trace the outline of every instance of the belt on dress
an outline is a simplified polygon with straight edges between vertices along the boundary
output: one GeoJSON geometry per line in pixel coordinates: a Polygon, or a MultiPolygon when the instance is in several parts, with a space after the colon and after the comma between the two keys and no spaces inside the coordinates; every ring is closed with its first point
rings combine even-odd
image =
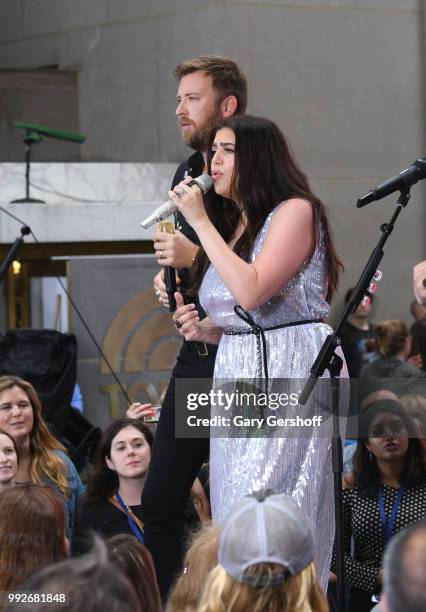
{"type": "Polygon", "coordinates": [[[262,357],[263,359],[263,368],[266,380],[268,380],[267,348],[265,332],[288,327],[299,326],[314,323],[324,323],[323,319],[312,319],[289,322],[268,327],[265,328],[255,322],[251,315],[239,305],[234,306],[234,311],[236,315],[250,326],[250,329],[238,331],[234,330],[225,330],[222,332],[226,335],[244,335],[253,334],[256,336],[257,350],[258,374],[261,378],[262,370],[262,357]]]}

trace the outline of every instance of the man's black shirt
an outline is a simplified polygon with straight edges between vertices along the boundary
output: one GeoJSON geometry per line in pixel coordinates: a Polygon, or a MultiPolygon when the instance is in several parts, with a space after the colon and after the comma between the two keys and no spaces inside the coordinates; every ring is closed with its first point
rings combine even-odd
{"type": "MultiPolygon", "coordinates": [[[[198,152],[196,152],[187,160],[179,165],[174,176],[171,189],[173,190],[176,185],[182,181],[188,176],[195,178],[199,177],[203,173],[204,165],[204,160],[202,154],[198,152]]],[[[176,227],[189,239],[195,244],[199,245],[200,243],[197,235],[193,228],[188,224],[183,215],[179,211],[175,215],[176,227]]]]}
{"type": "MultiPolygon", "coordinates": [[[[172,182],[172,189],[187,176],[194,178],[198,177],[203,173],[204,165],[204,160],[201,153],[196,152],[186,161],[179,165],[172,182]]],[[[175,226],[192,242],[197,245],[201,245],[196,232],[187,222],[183,215],[178,211],[175,215],[175,226]]],[[[190,286],[190,272],[189,268],[179,269],[179,274],[181,281],[181,289],[184,295],[190,286]]],[[[190,300],[194,302],[199,313],[200,319],[204,318],[206,314],[198,300],[198,294],[190,300]]],[[[210,350],[214,350],[212,346],[210,350]]]]}

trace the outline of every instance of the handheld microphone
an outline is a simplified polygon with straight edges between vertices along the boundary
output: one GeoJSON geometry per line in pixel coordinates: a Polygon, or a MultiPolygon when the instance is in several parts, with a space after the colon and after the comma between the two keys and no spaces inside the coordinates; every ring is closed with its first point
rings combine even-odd
{"type": "MultiPolygon", "coordinates": [[[[155,223],[162,221],[177,211],[178,209],[176,205],[173,201],[169,200],[161,205],[150,215],[139,224],[145,229],[146,229],[155,223]]],[[[207,174],[204,174],[194,179],[187,185],[191,186],[195,184],[199,187],[203,194],[207,192],[212,187],[213,183],[211,176],[207,174]]]]}
{"type": "MultiPolygon", "coordinates": [[[[164,266],[165,281],[166,287],[166,291],[168,296],[169,310],[170,312],[174,312],[176,309],[176,301],[174,295],[176,291],[176,276],[175,269],[171,266],[164,266]]],[[[158,230],[165,233],[172,234],[174,233],[174,227],[172,221],[162,221],[158,223],[158,230]]]]}
{"type": "Polygon", "coordinates": [[[358,199],[357,204],[358,208],[365,206],[371,202],[379,200],[396,191],[405,191],[420,180],[426,178],[426,158],[419,158],[410,167],[380,184],[371,190],[365,195],[358,199]]]}

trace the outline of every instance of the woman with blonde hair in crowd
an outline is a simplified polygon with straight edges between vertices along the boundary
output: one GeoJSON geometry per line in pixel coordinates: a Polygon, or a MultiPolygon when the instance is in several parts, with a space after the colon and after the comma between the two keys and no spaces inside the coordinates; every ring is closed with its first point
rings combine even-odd
{"type": "Polygon", "coordinates": [[[53,485],[63,496],[65,501],[67,536],[71,540],[77,502],[84,492],[84,488],[74,464],[69,458],[63,445],[50,433],[41,413],[41,403],[33,386],[28,382],[16,376],[1,376],[0,381],[0,426],[14,441],[18,452],[19,462],[16,480],[20,482],[29,482],[53,485]]]}
{"type": "Polygon", "coordinates": [[[210,524],[204,526],[194,534],[188,550],[184,559],[184,569],[174,586],[168,600],[167,608],[167,612],[196,612],[208,576],[211,570],[217,565],[218,561],[217,555],[219,540],[219,528],[210,524]]]}
{"type": "Polygon", "coordinates": [[[301,509],[291,496],[283,494],[275,494],[270,491],[259,491],[245,497],[234,505],[221,527],[219,538],[218,558],[219,564],[210,571],[197,612],[204,612],[277,612],[328,612],[329,608],[316,576],[313,540],[308,524],[301,509]]]}
{"type": "Polygon", "coordinates": [[[0,428],[0,494],[14,485],[14,481],[16,477],[18,466],[18,455],[15,443],[12,437],[0,428]]]}

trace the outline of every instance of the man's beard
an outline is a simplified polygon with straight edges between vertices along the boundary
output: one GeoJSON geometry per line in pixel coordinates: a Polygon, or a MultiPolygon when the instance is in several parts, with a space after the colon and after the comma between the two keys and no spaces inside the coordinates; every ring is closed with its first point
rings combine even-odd
{"type": "Polygon", "coordinates": [[[189,133],[181,132],[183,140],[186,145],[199,152],[205,152],[208,146],[212,130],[217,126],[222,119],[222,117],[219,111],[219,106],[215,110],[215,114],[209,117],[204,123],[202,127],[196,128],[193,132],[189,133]]]}

